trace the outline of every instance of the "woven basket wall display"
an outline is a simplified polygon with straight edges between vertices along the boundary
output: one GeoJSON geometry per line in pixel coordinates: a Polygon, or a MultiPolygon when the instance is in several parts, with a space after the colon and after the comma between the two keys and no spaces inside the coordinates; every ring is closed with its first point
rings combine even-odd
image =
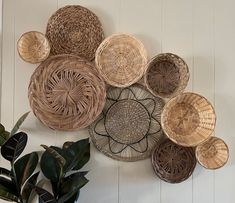
{"type": "Polygon", "coordinates": [[[193,93],[184,93],[170,100],[165,106],[162,115],[161,121],[163,130],[170,139],[177,144],[184,146],[196,146],[204,141],[209,138],[212,134],[214,130],[216,122],[216,117],[215,112],[213,107],[208,100],[200,95],[193,93]]]}
{"type": "Polygon", "coordinates": [[[147,68],[145,75],[145,81],[146,85],[150,92],[157,96],[159,96],[165,98],[170,98],[175,96],[183,92],[183,91],[186,87],[188,83],[190,75],[189,72],[187,64],[185,63],[183,59],[176,55],[171,53],[162,53],[164,54],[160,54],[155,57],[148,63],[147,68]]]}
{"type": "Polygon", "coordinates": [[[138,40],[132,36],[125,34],[115,34],[105,39],[101,44],[97,50],[96,55],[96,64],[98,69],[105,80],[109,84],[113,86],[120,87],[126,87],[131,85],[138,81],[144,74],[147,62],[147,54],[145,49],[142,43],[138,40]]]}
{"type": "Polygon", "coordinates": [[[17,45],[17,49],[20,57],[25,61],[34,64],[39,63],[43,61],[49,56],[50,52],[50,45],[48,40],[45,36],[45,35],[39,32],[35,31],[31,31],[23,34],[18,41],[17,45]]]}
{"type": "Polygon", "coordinates": [[[157,176],[161,179],[167,182],[172,183],[179,183],[185,180],[190,177],[194,170],[196,165],[196,160],[193,148],[180,146],[174,143],[168,139],[163,139],[162,141],[158,143],[152,155],[152,162],[153,168],[157,176]]]}
{"type": "Polygon", "coordinates": [[[51,51],[53,55],[62,54],[72,54],[80,56],[85,58],[91,61],[94,59],[96,50],[102,41],[104,37],[102,26],[97,16],[88,9],[78,5],[72,5],[61,8],[52,15],[48,22],[46,34],[52,46],[52,50],[51,51]]]}
{"type": "Polygon", "coordinates": [[[196,151],[196,156],[199,163],[204,167],[208,169],[217,169],[222,167],[227,163],[229,156],[229,151],[228,147],[225,142],[221,139],[216,137],[211,137],[210,139],[203,143],[197,146],[196,151]]]}
{"type": "Polygon", "coordinates": [[[163,133],[160,124],[160,116],[165,102],[162,99],[153,97],[153,95],[146,91],[144,87],[139,85],[134,85],[127,88],[109,88],[107,95],[107,100],[102,115],[91,125],[89,130],[92,141],[97,148],[106,155],[114,159],[125,161],[135,161],[149,157],[156,144],[159,140],[163,133]]]}
{"type": "Polygon", "coordinates": [[[105,102],[106,92],[104,80],[99,75],[99,74],[92,64],[85,59],[71,55],[58,55],[56,56],[51,56],[38,67],[33,74],[29,86],[29,99],[30,105],[36,117],[40,120],[47,126],[53,129],[67,131],[77,130],[86,127],[92,123],[102,111],[105,102]]]}

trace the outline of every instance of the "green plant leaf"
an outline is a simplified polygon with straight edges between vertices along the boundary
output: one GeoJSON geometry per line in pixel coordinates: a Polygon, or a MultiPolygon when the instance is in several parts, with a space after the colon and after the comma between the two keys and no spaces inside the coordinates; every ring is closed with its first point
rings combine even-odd
{"type": "Polygon", "coordinates": [[[62,149],[66,149],[70,147],[74,142],[73,142],[67,141],[69,142],[65,142],[63,145],[62,149]]]}
{"type": "MultiPolygon", "coordinates": [[[[34,199],[37,194],[35,191],[35,187],[33,187],[33,189],[30,194],[29,199],[28,197],[27,203],[29,203],[33,202],[34,199]]],[[[41,188],[42,188],[45,183],[45,179],[41,179],[36,185],[37,186],[41,188]]]]}
{"type": "Polygon", "coordinates": [[[73,191],[64,195],[63,196],[59,198],[58,203],[73,203],[77,200],[79,199],[80,191],[80,189],[78,192],[74,194],[74,193],[73,191]]]}
{"type": "Polygon", "coordinates": [[[7,177],[12,178],[12,175],[11,171],[8,170],[4,168],[0,167],[0,175],[6,176],[7,177]]]}
{"type": "Polygon", "coordinates": [[[56,203],[56,201],[53,195],[47,191],[41,188],[36,186],[35,189],[36,193],[38,194],[40,199],[42,203],[56,203]]]}
{"type": "Polygon", "coordinates": [[[82,169],[85,164],[87,164],[90,159],[90,144],[88,144],[86,148],[85,147],[84,152],[82,158],[81,157],[80,161],[78,161],[76,165],[73,169],[75,170],[79,170],[82,169]]]}
{"type": "Polygon", "coordinates": [[[17,202],[18,202],[18,197],[15,195],[8,192],[4,189],[0,187],[0,199],[1,199],[12,202],[12,201],[17,202]]]}
{"type": "Polygon", "coordinates": [[[36,168],[38,163],[38,154],[35,152],[28,154],[24,156],[19,159],[18,159],[14,165],[17,181],[19,186],[21,187],[24,183],[32,174],[36,168]]]}
{"type": "Polygon", "coordinates": [[[8,192],[17,196],[18,195],[17,191],[16,186],[12,181],[3,177],[0,177],[0,188],[1,188],[8,192]]]}
{"type": "Polygon", "coordinates": [[[19,118],[19,119],[13,128],[10,134],[10,136],[14,135],[16,132],[17,134],[17,132],[22,124],[25,120],[30,112],[28,112],[26,113],[19,118]]]}
{"type": "Polygon", "coordinates": [[[9,139],[10,135],[10,133],[6,131],[5,132],[5,128],[1,123],[0,125],[0,146],[1,146],[9,139]]]}
{"type": "Polygon", "coordinates": [[[27,143],[27,134],[23,132],[19,132],[8,139],[1,148],[1,153],[4,158],[9,161],[13,163],[20,155],[23,151],[24,150],[27,143]]]}

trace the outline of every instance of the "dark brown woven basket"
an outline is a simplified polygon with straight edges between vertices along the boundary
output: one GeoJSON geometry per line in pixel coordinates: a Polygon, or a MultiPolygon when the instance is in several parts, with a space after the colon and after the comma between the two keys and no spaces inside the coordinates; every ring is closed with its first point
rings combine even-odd
{"type": "Polygon", "coordinates": [[[157,145],[152,155],[152,162],[153,168],[157,176],[161,179],[167,182],[172,183],[179,183],[185,180],[190,177],[194,170],[196,165],[196,159],[194,151],[194,149],[177,145],[168,139],[162,139],[157,145]]]}

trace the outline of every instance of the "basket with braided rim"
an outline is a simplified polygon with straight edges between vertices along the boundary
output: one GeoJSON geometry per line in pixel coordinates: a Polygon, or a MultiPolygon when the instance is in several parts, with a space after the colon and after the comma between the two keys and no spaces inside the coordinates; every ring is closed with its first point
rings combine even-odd
{"type": "Polygon", "coordinates": [[[155,96],[159,96],[163,98],[171,98],[183,92],[186,87],[188,83],[189,79],[190,76],[188,67],[186,63],[183,59],[176,55],[171,53],[164,53],[158,55],[151,59],[149,63],[147,65],[147,69],[145,75],[145,83],[150,92],[154,94],[155,96]]]}
{"type": "Polygon", "coordinates": [[[20,57],[25,61],[34,64],[39,63],[43,61],[49,56],[50,52],[50,45],[48,40],[45,36],[45,35],[39,32],[35,31],[31,31],[23,34],[18,41],[17,45],[17,49],[20,57]]]}
{"type": "Polygon", "coordinates": [[[216,117],[214,109],[210,102],[204,97],[198,94],[194,93],[187,92],[177,96],[170,100],[165,106],[161,117],[161,121],[162,127],[165,133],[168,137],[170,139],[177,144],[188,147],[192,146],[196,146],[204,141],[210,137],[214,131],[216,122],[216,117]]]}
{"type": "Polygon", "coordinates": [[[193,148],[180,146],[172,142],[171,140],[167,139],[162,139],[157,145],[155,149],[152,154],[152,165],[155,172],[158,177],[163,180],[170,183],[179,183],[185,180],[190,177],[194,170],[196,165],[196,159],[195,155],[194,150],[193,148]]]}
{"type": "Polygon", "coordinates": [[[70,5],[59,9],[49,19],[47,27],[46,34],[50,42],[52,47],[51,52],[53,55],[62,54],[71,54],[80,56],[85,58],[91,61],[94,59],[96,50],[104,38],[104,34],[101,23],[96,15],[88,9],[78,5],[70,5]]]}
{"type": "Polygon", "coordinates": [[[147,62],[147,53],[143,44],[139,40],[132,36],[128,34],[114,34],[103,41],[99,47],[96,52],[96,64],[99,71],[107,83],[110,85],[118,87],[126,87],[131,85],[135,83],[140,80],[143,75],[144,74],[147,62]]]}
{"type": "Polygon", "coordinates": [[[33,74],[30,81],[28,94],[30,105],[37,118],[47,126],[53,129],[67,131],[72,131],[87,127],[89,125],[93,122],[102,111],[105,102],[106,92],[105,83],[93,65],[88,61],[86,59],[71,55],[58,55],[56,56],[51,56],[38,67],[33,74]]]}

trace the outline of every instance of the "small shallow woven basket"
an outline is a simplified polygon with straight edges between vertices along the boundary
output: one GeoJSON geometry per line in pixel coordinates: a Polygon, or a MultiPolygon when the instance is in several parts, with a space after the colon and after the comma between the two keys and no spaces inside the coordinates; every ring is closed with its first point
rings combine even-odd
{"type": "Polygon", "coordinates": [[[155,96],[159,96],[163,98],[171,98],[183,92],[187,85],[189,80],[190,75],[189,72],[188,67],[184,60],[178,56],[174,54],[170,53],[164,53],[158,55],[152,59],[150,61],[147,66],[147,69],[145,75],[145,83],[150,92],[154,94],[155,96]]]}
{"type": "Polygon", "coordinates": [[[196,165],[196,160],[193,148],[180,146],[174,143],[168,139],[162,139],[157,145],[152,155],[152,165],[155,172],[158,177],[163,180],[170,183],[179,183],[185,180],[190,177],[194,170],[196,165]]]}
{"type": "Polygon", "coordinates": [[[85,59],[71,55],[59,55],[55,56],[51,56],[38,67],[33,74],[29,86],[29,99],[30,105],[36,117],[49,127],[56,130],[73,131],[86,127],[92,123],[102,111],[105,101],[106,94],[105,83],[93,65],[85,59]]]}
{"type": "Polygon", "coordinates": [[[160,139],[163,134],[160,123],[161,113],[165,102],[160,98],[156,98],[141,85],[134,85],[126,88],[108,88],[106,103],[103,112],[95,122],[91,125],[89,130],[92,142],[93,142],[97,149],[109,157],[123,161],[135,161],[147,158],[150,156],[156,144],[160,139]]]}
{"type": "Polygon", "coordinates": [[[99,71],[107,83],[110,85],[118,87],[126,87],[131,85],[140,80],[143,75],[144,74],[147,62],[147,53],[142,43],[134,37],[130,35],[126,34],[115,34],[105,39],[101,44],[97,50],[96,55],[96,64],[99,71]]]}
{"type": "Polygon", "coordinates": [[[48,22],[46,34],[52,46],[52,50],[51,51],[53,55],[62,54],[72,54],[80,56],[85,58],[91,61],[94,59],[96,50],[104,38],[104,35],[101,23],[96,15],[88,9],[78,5],[72,5],[61,8],[52,15],[48,22]]]}
{"type": "Polygon", "coordinates": [[[184,93],[172,99],[165,105],[161,118],[162,127],[167,136],[175,143],[184,146],[196,146],[204,141],[209,138],[212,134],[214,130],[216,122],[216,117],[215,112],[213,107],[207,99],[200,95],[193,93],[184,93]]]}
{"type": "Polygon", "coordinates": [[[45,60],[49,56],[50,52],[50,45],[48,40],[45,36],[45,35],[39,32],[35,31],[31,31],[23,34],[18,41],[17,45],[17,49],[20,57],[26,62],[34,64],[39,63],[45,60]]]}
{"type": "Polygon", "coordinates": [[[227,163],[229,156],[229,151],[228,147],[225,142],[221,139],[216,137],[211,137],[210,139],[201,144],[197,146],[196,151],[196,156],[198,161],[201,165],[207,169],[217,169],[222,167],[227,163]]]}

